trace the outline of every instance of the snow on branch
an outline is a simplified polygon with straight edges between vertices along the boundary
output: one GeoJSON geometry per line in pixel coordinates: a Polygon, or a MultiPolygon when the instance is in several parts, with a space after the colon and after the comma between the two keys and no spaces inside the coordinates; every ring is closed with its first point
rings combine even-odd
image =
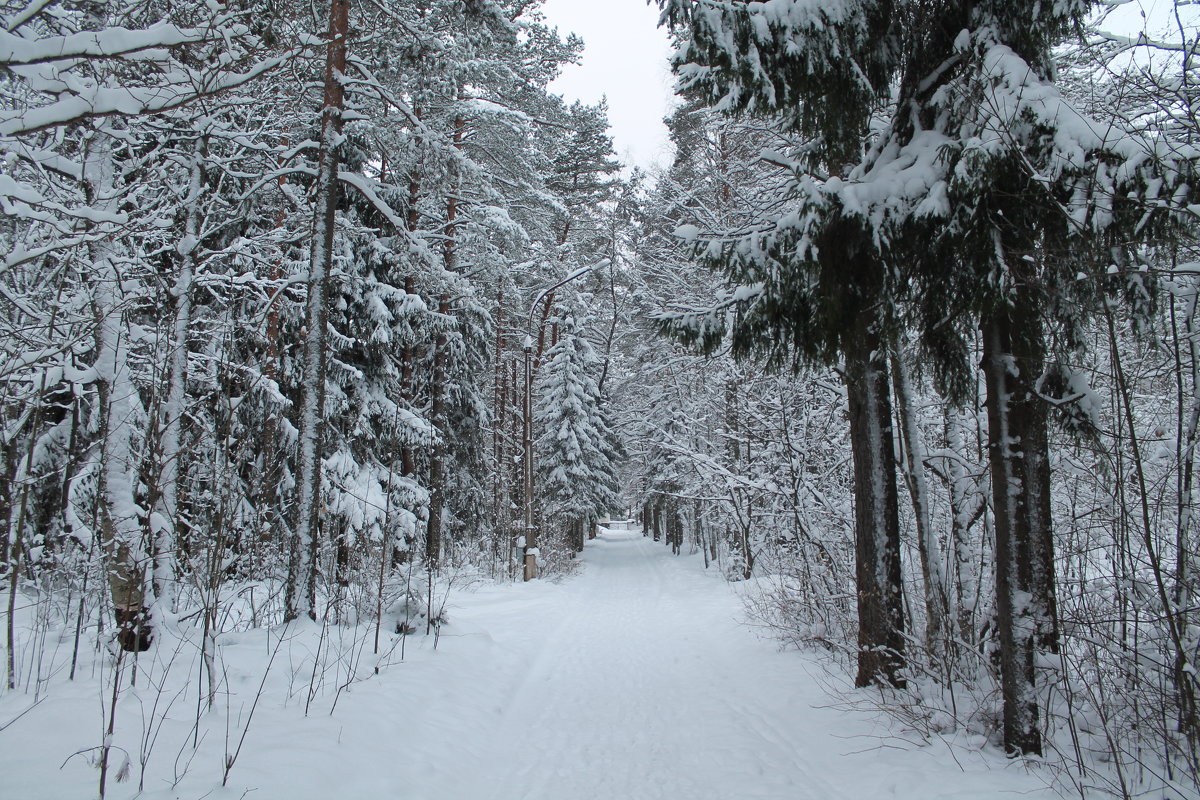
{"type": "Polygon", "coordinates": [[[206,74],[191,70],[175,73],[171,81],[163,85],[144,87],[103,86],[80,86],[66,97],[39,107],[0,113],[0,136],[17,137],[71,124],[91,118],[109,116],[138,116],[166,112],[207,97],[246,85],[269,73],[304,51],[297,49],[281,55],[263,60],[244,72],[219,72],[206,74]]]}
{"type": "Polygon", "coordinates": [[[83,32],[60,36],[46,36],[33,39],[0,30],[0,61],[10,68],[55,62],[73,61],[86,58],[120,58],[138,54],[144,59],[161,60],[165,58],[165,49],[174,46],[214,41],[211,31],[204,29],[186,29],[165,23],[159,23],[148,28],[139,30],[117,27],[94,32],[83,32]]]}

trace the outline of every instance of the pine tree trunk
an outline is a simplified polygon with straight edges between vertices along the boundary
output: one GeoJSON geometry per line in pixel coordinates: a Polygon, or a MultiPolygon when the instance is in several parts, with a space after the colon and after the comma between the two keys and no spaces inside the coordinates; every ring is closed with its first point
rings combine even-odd
{"type": "MultiPolygon", "coordinates": [[[[405,408],[411,410],[415,396],[414,387],[414,348],[411,340],[406,340],[402,346],[401,359],[400,392],[405,408]]],[[[401,445],[401,474],[405,477],[413,477],[415,473],[415,464],[413,448],[407,437],[401,445]]],[[[404,279],[404,287],[407,295],[415,295],[415,284],[413,279],[410,275],[404,279]]]]}
{"type": "Polygon", "coordinates": [[[524,350],[524,383],[522,425],[523,453],[522,466],[523,506],[524,527],[523,534],[525,543],[523,555],[523,580],[527,582],[538,577],[538,548],[537,531],[534,525],[533,488],[532,387],[532,360],[531,345],[527,340],[524,350]]]}
{"type": "Polygon", "coordinates": [[[322,452],[321,431],[324,421],[328,326],[328,299],[337,208],[340,196],[338,147],[341,137],[345,99],[342,78],[346,72],[350,0],[331,0],[318,167],[315,185],[316,200],[308,284],[302,394],[299,418],[296,522],[293,534],[285,599],[285,620],[297,619],[302,609],[312,619],[316,618],[316,583],[319,547],[320,498],[322,478],[322,452]],[[299,596],[300,580],[304,580],[303,601],[299,596]]]}
{"type": "MultiPolygon", "coordinates": [[[[444,329],[438,335],[434,357],[434,371],[431,388],[431,423],[439,437],[431,451],[429,480],[430,502],[426,541],[427,568],[436,572],[440,563],[446,487],[445,466],[446,438],[449,434],[445,410],[449,336],[444,329]]],[[[446,238],[443,245],[443,262],[447,272],[457,272],[457,245],[456,238],[460,184],[457,162],[452,161],[449,168],[450,196],[447,201],[445,234],[446,238]]],[[[465,121],[461,114],[455,117],[452,144],[457,151],[461,151],[464,141],[465,121]]],[[[438,312],[443,318],[440,323],[445,326],[449,312],[449,295],[443,294],[439,299],[438,312]]]]}
{"type": "Polygon", "coordinates": [[[1040,754],[1042,750],[1036,689],[1035,658],[1038,651],[1057,649],[1050,514],[1047,410],[1035,392],[1044,364],[1041,325],[1024,289],[1017,288],[1014,306],[985,316],[982,321],[991,471],[995,521],[997,620],[1000,648],[1004,747],[1011,754],[1040,754]]]}
{"type": "Polygon", "coordinates": [[[885,349],[869,315],[860,313],[853,336],[847,337],[845,377],[849,404],[850,431],[854,468],[856,567],[859,623],[857,686],[876,684],[903,686],[905,624],[901,576],[899,522],[894,445],[885,349]]]}
{"type": "Polygon", "coordinates": [[[505,471],[504,467],[507,455],[503,433],[506,424],[507,406],[507,389],[504,366],[504,338],[505,310],[503,289],[497,291],[496,334],[493,367],[494,379],[492,420],[492,534],[494,546],[498,548],[500,533],[505,523],[503,492],[505,471]]]}
{"type": "MultiPolygon", "coordinates": [[[[449,336],[443,328],[437,338],[431,393],[431,423],[438,437],[432,449],[430,460],[429,488],[430,492],[429,510],[426,540],[426,561],[428,569],[435,572],[439,568],[442,545],[442,533],[445,502],[445,456],[447,432],[445,406],[449,336]]],[[[449,315],[449,297],[443,294],[439,300],[438,314],[445,316],[449,315]]]]}

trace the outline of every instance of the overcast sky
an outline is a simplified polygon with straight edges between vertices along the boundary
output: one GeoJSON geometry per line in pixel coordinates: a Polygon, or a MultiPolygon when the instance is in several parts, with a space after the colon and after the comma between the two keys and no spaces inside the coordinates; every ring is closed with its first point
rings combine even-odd
{"type": "MultiPolygon", "coordinates": [[[[657,162],[666,165],[672,155],[663,120],[673,106],[672,77],[665,61],[671,48],[665,30],[657,28],[658,8],[642,0],[547,0],[542,8],[547,18],[564,35],[572,30],[584,39],[586,46],[580,66],[568,65],[551,88],[568,99],[594,103],[607,95],[610,120],[617,153],[626,164],[648,167],[657,162]]],[[[1131,34],[1145,27],[1156,33],[1171,28],[1174,21],[1169,12],[1174,6],[1173,0],[1134,0],[1118,7],[1103,26],[1109,30],[1131,34]]],[[[1188,24],[1195,25],[1200,12],[1184,7],[1188,24]]]]}
{"type": "Polygon", "coordinates": [[[666,31],[657,27],[658,9],[642,0],[548,0],[543,7],[547,20],[563,34],[574,32],[584,39],[586,46],[580,66],[569,65],[551,88],[568,99],[594,103],[607,95],[609,106],[609,117],[617,153],[625,163],[645,168],[656,162],[666,164],[670,157],[670,147],[662,118],[668,114],[672,103],[672,77],[665,61],[670,49],[666,31]]]}

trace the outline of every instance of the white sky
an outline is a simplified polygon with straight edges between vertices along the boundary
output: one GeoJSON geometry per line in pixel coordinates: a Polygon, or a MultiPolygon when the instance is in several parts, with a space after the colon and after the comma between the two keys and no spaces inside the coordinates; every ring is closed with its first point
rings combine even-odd
{"type": "MultiPolygon", "coordinates": [[[[550,88],[568,98],[594,104],[606,95],[616,151],[626,164],[646,168],[658,163],[666,166],[671,157],[671,148],[662,119],[674,105],[673,80],[666,62],[670,47],[666,31],[657,27],[658,7],[643,0],[547,0],[541,8],[550,24],[564,34],[575,31],[586,43],[581,65],[568,65],[550,88]]],[[[1103,27],[1123,33],[1132,33],[1147,26],[1154,34],[1171,27],[1172,0],[1133,0],[1114,11],[1103,27]]],[[[1199,12],[1187,8],[1193,26],[1199,12]]]]}
{"type": "Polygon", "coordinates": [[[666,129],[662,122],[673,104],[672,77],[666,62],[670,47],[666,31],[657,27],[658,9],[643,0],[547,0],[542,9],[551,25],[556,26],[564,37],[569,32],[576,32],[586,43],[581,65],[568,65],[550,88],[568,99],[594,103],[607,96],[615,148],[619,157],[627,164],[646,168],[657,162],[666,165],[671,155],[666,129]]]}

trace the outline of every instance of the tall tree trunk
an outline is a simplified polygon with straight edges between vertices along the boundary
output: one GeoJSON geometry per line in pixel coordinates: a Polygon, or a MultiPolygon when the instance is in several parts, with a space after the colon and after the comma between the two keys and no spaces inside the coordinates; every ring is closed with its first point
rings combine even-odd
{"type": "MultiPolygon", "coordinates": [[[[974,646],[978,640],[976,619],[981,590],[975,567],[979,560],[976,540],[971,535],[971,529],[986,507],[985,499],[976,489],[973,479],[969,476],[963,463],[956,457],[947,458],[946,477],[948,483],[951,520],[951,536],[954,558],[954,573],[953,577],[955,612],[958,638],[969,646],[974,646]]],[[[967,453],[960,412],[948,407],[944,411],[944,423],[946,447],[951,454],[967,453]]]]}
{"type": "MultiPolygon", "coordinates": [[[[412,340],[412,329],[410,324],[408,338],[404,341],[401,354],[401,373],[400,390],[406,409],[411,410],[414,397],[413,376],[414,348],[412,340]]],[[[406,219],[407,230],[411,233],[416,231],[419,223],[418,205],[421,192],[420,174],[415,170],[410,174],[408,204],[406,219]]],[[[412,477],[415,473],[415,469],[412,444],[406,440],[401,446],[401,474],[406,477],[412,477]]],[[[407,295],[415,295],[415,282],[410,274],[404,278],[404,288],[407,295]]],[[[413,111],[415,118],[421,120],[421,110],[415,107],[413,111]]]]}
{"type": "Polygon", "coordinates": [[[346,70],[350,0],[331,0],[318,167],[315,185],[316,199],[308,287],[302,394],[298,430],[297,506],[285,598],[285,620],[297,619],[302,609],[312,619],[316,618],[316,582],[319,545],[320,497],[322,478],[322,451],[321,432],[324,420],[328,328],[328,298],[337,208],[340,196],[338,147],[342,133],[345,98],[342,80],[346,70]],[[304,582],[302,602],[299,595],[302,578],[304,582]]]}
{"type": "MultiPolygon", "coordinates": [[[[89,246],[94,272],[94,312],[96,320],[96,372],[100,411],[98,491],[98,526],[120,645],[124,651],[146,651],[151,645],[153,634],[146,581],[150,560],[141,519],[146,512],[138,505],[132,476],[137,474],[133,453],[136,420],[142,416],[138,392],[130,375],[120,293],[121,277],[114,261],[115,252],[110,240],[102,239],[89,246]]],[[[101,211],[115,212],[113,154],[109,135],[103,128],[94,135],[91,148],[86,157],[85,174],[90,204],[101,211]]]]}
{"type": "Polygon", "coordinates": [[[524,565],[523,578],[526,582],[538,577],[538,556],[537,533],[534,523],[533,494],[533,450],[532,427],[532,344],[527,338],[524,349],[524,381],[522,427],[523,451],[522,467],[523,509],[524,522],[523,531],[524,546],[523,559],[524,565]]]}
{"type": "MultiPolygon", "coordinates": [[[[448,171],[448,178],[450,194],[447,200],[446,213],[445,239],[443,246],[444,265],[448,272],[457,272],[456,230],[459,224],[458,220],[461,186],[458,161],[451,161],[448,171]]],[[[455,116],[452,138],[452,144],[456,153],[461,153],[464,144],[465,120],[461,114],[455,116]]],[[[461,97],[461,86],[458,93],[461,97]]]]}
{"type": "MultiPolygon", "coordinates": [[[[439,332],[435,347],[433,376],[431,387],[431,423],[438,437],[432,448],[429,471],[430,502],[426,540],[426,552],[427,568],[432,572],[437,570],[440,562],[446,486],[445,467],[446,440],[449,434],[445,409],[449,337],[445,327],[439,332]]],[[[446,208],[445,240],[443,246],[443,260],[446,271],[451,273],[457,271],[457,250],[456,233],[458,225],[459,192],[461,188],[457,162],[451,162],[449,171],[450,193],[446,208]]],[[[455,116],[452,143],[457,152],[463,149],[465,121],[461,113],[455,116]]],[[[438,324],[446,326],[449,313],[449,295],[443,293],[439,299],[438,312],[443,318],[438,324]]]]}
{"type": "MultiPolygon", "coordinates": [[[[524,491],[525,487],[524,430],[525,411],[520,359],[514,358],[510,360],[507,376],[508,383],[511,388],[510,403],[512,411],[509,416],[509,440],[517,444],[514,448],[515,455],[510,461],[506,472],[512,539],[515,543],[524,537],[525,510],[524,491]]],[[[524,563],[525,555],[522,551],[521,562],[524,563]]]]}
{"type": "MultiPolygon", "coordinates": [[[[444,326],[437,338],[431,392],[431,425],[435,429],[437,438],[431,450],[429,473],[429,487],[430,493],[428,522],[426,536],[426,563],[429,570],[436,571],[439,567],[442,544],[442,535],[446,487],[445,466],[446,439],[449,434],[446,423],[445,401],[447,374],[449,336],[444,326]]],[[[439,301],[438,313],[444,317],[449,316],[449,297],[443,294],[439,301]]],[[[448,322],[444,319],[439,324],[444,325],[448,322]]]]}
{"type": "Polygon", "coordinates": [[[496,334],[493,367],[494,384],[493,390],[492,439],[492,535],[494,553],[498,554],[501,532],[505,526],[504,499],[504,482],[507,451],[503,434],[506,423],[507,407],[507,384],[504,366],[504,330],[505,318],[504,293],[502,289],[497,289],[496,334]]]}
{"type": "Polygon", "coordinates": [[[894,445],[886,357],[886,350],[870,313],[858,314],[853,334],[847,338],[845,378],[848,398],[854,474],[856,566],[859,624],[857,686],[876,684],[903,686],[905,621],[901,577],[899,521],[894,445]]]}
{"type": "Polygon", "coordinates": [[[177,540],[183,527],[178,503],[182,478],[180,438],[184,413],[188,364],[188,337],[191,326],[191,293],[194,277],[200,225],[200,201],[203,179],[204,138],[197,140],[190,170],[188,195],[185,201],[186,215],[183,238],[177,248],[180,253],[179,273],[171,290],[175,303],[170,342],[169,369],[165,403],[159,413],[161,430],[159,451],[161,460],[152,512],[151,526],[154,537],[154,583],[156,592],[163,600],[174,579],[174,561],[177,540]]]}
{"type": "MultiPolygon", "coordinates": [[[[401,359],[400,392],[405,408],[411,411],[415,397],[414,382],[414,363],[415,355],[413,343],[408,337],[402,346],[401,359]]],[[[401,446],[401,474],[405,477],[413,477],[416,471],[413,447],[407,436],[401,446]]],[[[415,285],[412,276],[404,278],[404,284],[406,295],[415,295],[415,285]]],[[[412,332],[410,327],[409,335],[411,338],[412,332]]]]}
{"type": "Polygon", "coordinates": [[[915,517],[919,556],[924,588],[926,615],[925,644],[930,657],[936,664],[944,660],[948,632],[946,625],[949,604],[946,583],[943,573],[941,550],[933,527],[928,486],[925,468],[925,448],[912,403],[912,392],[907,367],[899,350],[894,348],[892,356],[892,374],[906,462],[904,473],[915,517]]]}
{"type": "Polygon", "coordinates": [[[1057,649],[1050,513],[1050,484],[1046,408],[1035,389],[1044,367],[1042,327],[1028,288],[1018,285],[1011,306],[985,315],[981,322],[984,349],[983,366],[987,388],[988,444],[995,518],[997,620],[1000,645],[1004,747],[1011,754],[1040,754],[1042,750],[1036,689],[1035,656],[1038,651],[1057,649]]]}

